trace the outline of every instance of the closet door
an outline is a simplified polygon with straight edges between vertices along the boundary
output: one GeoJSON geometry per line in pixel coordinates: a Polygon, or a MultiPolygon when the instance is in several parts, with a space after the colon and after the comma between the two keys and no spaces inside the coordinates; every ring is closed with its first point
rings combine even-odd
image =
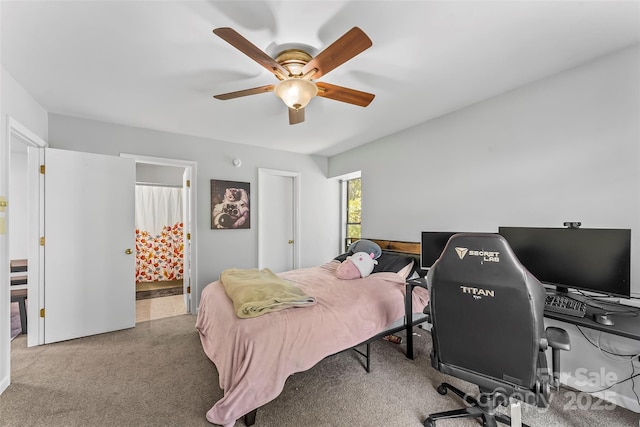
{"type": "Polygon", "coordinates": [[[296,231],[295,223],[296,219],[295,180],[295,175],[286,172],[272,171],[261,169],[259,173],[259,252],[259,268],[268,268],[277,273],[297,268],[295,255],[296,231]]]}
{"type": "Polygon", "coordinates": [[[50,343],[127,328],[135,327],[135,236],[134,213],[135,159],[45,148],[45,188],[44,305],[44,342],[50,343]]]}

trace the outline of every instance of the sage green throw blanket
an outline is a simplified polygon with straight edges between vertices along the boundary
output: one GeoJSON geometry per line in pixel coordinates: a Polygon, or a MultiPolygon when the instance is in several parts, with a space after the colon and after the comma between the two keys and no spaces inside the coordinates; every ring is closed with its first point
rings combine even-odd
{"type": "Polygon", "coordinates": [[[316,304],[316,299],[308,295],[292,282],[282,279],[267,268],[261,270],[255,269],[234,269],[223,270],[220,280],[224,287],[227,294],[232,301],[236,315],[241,318],[250,318],[259,316],[270,312],[277,311],[292,307],[304,307],[316,304]]]}

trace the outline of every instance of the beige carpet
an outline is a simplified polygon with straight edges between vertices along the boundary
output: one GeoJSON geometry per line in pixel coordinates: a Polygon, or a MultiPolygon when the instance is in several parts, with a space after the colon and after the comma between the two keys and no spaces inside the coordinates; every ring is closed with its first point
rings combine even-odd
{"type": "MultiPolygon", "coordinates": [[[[12,342],[12,384],[0,397],[0,426],[206,426],[205,412],[222,396],[215,367],[203,353],[191,314],[139,323],[131,329],[27,349],[25,336],[20,336],[12,342]]],[[[460,400],[454,396],[441,396],[434,389],[444,379],[471,392],[474,387],[436,372],[429,364],[430,337],[427,332],[416,328],[416,359],[412,361],[404,357],[404,345],[381,340],[372,343],[372,373],[366,373],[358,356],[350,350],[328,358],[311,369],[294,375],[288,379],[281,395],[258,411],[256,427],[332,427],[355,426],[420,427],[429,413],[462,407],[460,400]]],[[[620,427],[637,426],[640,415],[624,409],[571,409],[572,390],[563,390],[556,394],[549,409],[524,408],[523,420],[533,426],[576,427],[620,427]]],[[[438,422],[438,427],[479,426],[477,422],[466,420],[438,422]]],[[[240,419],[235,427],[245,425],[240,419]]]]}

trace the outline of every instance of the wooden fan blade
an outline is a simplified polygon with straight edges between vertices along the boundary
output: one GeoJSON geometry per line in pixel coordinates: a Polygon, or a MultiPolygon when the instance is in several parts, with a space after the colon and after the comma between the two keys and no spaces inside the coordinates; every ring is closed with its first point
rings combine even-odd
{"type": "Polygon", "coordinates": [[[280,77],[284,77],[288,76],[289,72],[272,58],[230,27],[215,28],[212,32],[236,48],[265,68],[276,75],[280,73],[280,77]]]}
{"type": "Polygon", "coordinates": [[[274,88],[274,85],[268,85],[264,86],[232,92],[223,94],[215,95],[214,98],[222,100],[226,100],[252,95],[269,92],[272,92],[274,88]]]}
{"type": "Polygon", "coordinates": [[[318,88],[318,92],[317,95],[323,97],[363,107],[367,107],[376,95],[372,94],[322,82],[315,82],[318,88]]]}
{"type": "Polygon", "coordinates": [[[315,69],[318,71],[310,75],[310,78],[317,79],[354,57],[365,50],[372,46],[372,42],[368,36],[358,27],[353,28],[309,61],[302,69],[302,73],[305,74],[315,69]]]}
{"type": "Polygon", "coordinates": [[[292,108],[289,108],[289,124],[292,125],[304,122],[305,118],[305,115],[304,108],[301,108],[297,110],[292,108]]]}

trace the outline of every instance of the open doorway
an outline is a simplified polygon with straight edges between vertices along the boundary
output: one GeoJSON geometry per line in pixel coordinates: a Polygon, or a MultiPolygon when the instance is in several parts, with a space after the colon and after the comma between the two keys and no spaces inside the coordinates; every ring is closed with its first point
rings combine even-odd
{"type": "Polygon", "coordinates": [[[183,302],[184,286],[184,250],[183,237],[184,231],[183,206],[183,190],[182,179],[185,167],[178,167],[140,163],[136,163],[135,215],[136,237],[135,255],[136,259],[136,322],[144,321],[184,314],[188,310],[183,302]]]}
{"type": "Polygon", "coordinates": [[[27,299],[28,265],[28,212],[27,157],[27,146],[22,139],[15,135],[11,135],[10,144],[10,184],[9,193],[11,197],[11,217],[9,223],[9,248],[11,305],[10,314],[10,334],[11,340],[22,334],[27,334],[27,315],[26,308],[28,303],[27,299]]]}
{"type": "Polygon", "coordinates": [[[43,290],[43,250],[38,237],[43,235],[44,226],[40,216],[42,207],[41,193],[42,181],[40,166],[43,162],[44,152],[47,143],[12,117],[7,117],[7,136],[3,150],[7,150],[5,159],[8,173],[5,178],[11,203],[8,207],[8,248],[3,264],[9,267],[9,278],[10,297],[3,301],[9,301],[10,340],[19,336],[27,336],[26,345],[31,346],[38,345],[43,337],[42,320],[37,316],[43,290]]]}
{"type": "Polygon", "coordinates": [[[39,212],[40,208],[39,199],[31,201],[28,195],[37,194],[40,183],[36,169],[39,164],[46,142],[10,116],[6,116],[6,138],[0,138],[0,191],[1,198],[0,211],[0,276],[13,279],[16,272],[22,277],[14,282],[25,296],[23,302],[27,312],[19,316],[19,305],[12,304],[13,294],[10,281],[1,281],[0,294],[0,386],[0,394],[11,384],[11,358],[12,336],[11,319],[12,309],[18,308],[19,324],[19,335],[25,337],[22,322],[31,319],[27,324],[28,340],[24,340],[29,346],[38,344],[40,332],[36,311],[38,307],[41,282],[41,261],[39,246],[34,243],[33,233],[40,233],[39,212]],[[17,266],[12,263],[12,259],[20,260],[17,266]],[[27,264],[29,268],[27,274],[23,271],[14,271],[27,268],[27,264]],[[27,295],[31,304],[27,304],[26,299],[27,295]],[[11,273],[12,266],[17,268],[11,273]]]}
{"type": "Polygon", "coordinates": [[[193,252],[192,247],[194,236],[191,226],[193,222],[194,201],[191,195],[192,189],[191,178],[195,168],[195,163],[178,160],[154,158],[125,154],[121,156],[136,158],[136,201],[135,205],[136,227],[136,323],[164,317],[169,317],[192,312],[191,293],[191,279],[194,273],[193,252]]]}

